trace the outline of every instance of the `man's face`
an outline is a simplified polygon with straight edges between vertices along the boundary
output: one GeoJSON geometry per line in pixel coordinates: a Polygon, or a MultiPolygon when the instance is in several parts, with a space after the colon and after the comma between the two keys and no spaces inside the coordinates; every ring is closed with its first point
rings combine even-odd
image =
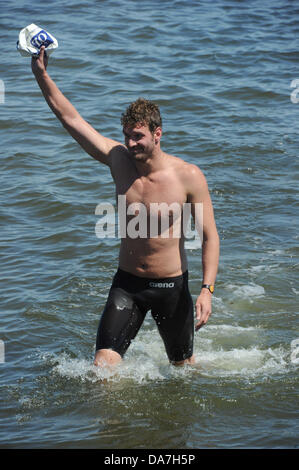
{"type": "Polygon", "coordinates": [[[155,132],[153,135],[150,131],[147,125],[136,124],[134,127],[124,127],[123,131],[125,138],[125,144],[128,150],[130,155],[134,160],[139,161],[145,161],[152,156],[155,146],[156,139],[155,138],[155,132]]]}

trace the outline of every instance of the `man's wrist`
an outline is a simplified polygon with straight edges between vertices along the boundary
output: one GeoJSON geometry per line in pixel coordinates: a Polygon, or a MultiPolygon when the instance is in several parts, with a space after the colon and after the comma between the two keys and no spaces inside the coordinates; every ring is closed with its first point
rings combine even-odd
{"type": "Polygon", "coordinates": [[[202,286],[202,292],[210,292],[208,293],[213,294],[214,292],[214,286],[213,284],[209,284],[203,283],[202,286]]]}

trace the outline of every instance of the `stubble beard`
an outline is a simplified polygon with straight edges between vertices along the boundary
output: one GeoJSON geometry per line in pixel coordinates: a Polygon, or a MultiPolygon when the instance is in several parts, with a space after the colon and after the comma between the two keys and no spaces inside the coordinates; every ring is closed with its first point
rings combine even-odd
{"type": "Polygon", "coordinates": [[[145,163],[146,162],[150,159],[151,159],[153,154],[154,148],[154,142],[150,149],[144,150],[146,149],[142,148],[136,152],[137,151],[132,151],[128,150],[131,157],[134,161],[139,162],[145,163]]]}
{"type": "Polygon", "coordinates": [[[150,157],[148,154],[140,152],[141,153],[135,153],[131,154],[132,159],[137,162],[141,162],[145,163],[150,157]]]}

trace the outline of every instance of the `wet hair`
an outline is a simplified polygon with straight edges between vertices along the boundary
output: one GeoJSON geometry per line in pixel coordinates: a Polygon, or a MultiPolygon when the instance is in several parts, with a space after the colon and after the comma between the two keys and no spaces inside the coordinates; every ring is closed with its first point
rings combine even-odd
{"type": "Polygon", "coordinates": [[[153,102],[149,100],[142,98],[138,98],[135,102],[131,103],[121,117],[121,123],[123,127],[133,127],[137,124],[147,125],[151,133],[153,133],[157,127],[162,127],[162,119],[160,113],[159,106],[153,102]]]}

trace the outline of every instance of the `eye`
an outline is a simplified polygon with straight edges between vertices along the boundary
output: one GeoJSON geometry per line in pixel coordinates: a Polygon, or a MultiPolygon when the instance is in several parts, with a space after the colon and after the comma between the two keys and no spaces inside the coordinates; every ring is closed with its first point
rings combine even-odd
{"type": "Polygon", "coordinates": [[[144,135],[142,133],[138,133],[128,134],[125,132],[123,132],[125,137],[125,139],[131,139],[135,141],[138,141],[143,138],[144,135]]]}

